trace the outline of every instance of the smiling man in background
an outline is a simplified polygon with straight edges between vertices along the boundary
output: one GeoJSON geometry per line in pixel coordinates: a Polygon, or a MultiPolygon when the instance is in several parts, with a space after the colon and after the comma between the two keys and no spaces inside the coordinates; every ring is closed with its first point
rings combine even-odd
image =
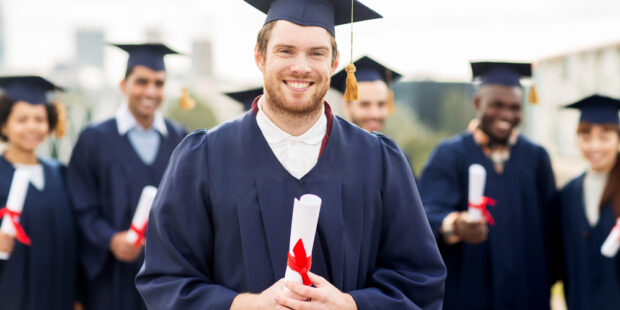
{"type": "MultiPolygon", "coordinates": [[[[357,100],[353,101],[343,100],[342,104],[344,113],[351,122],[370,132],[374,131],[381,132],[388,115],[394,110],[393,93],[391,87],[392,83],[401,77],[400,74],[384,66],[368,56],[364,56],[353,63],[356,65],[356,77],[359,89],[359,96],[357,100]]],[[[332,77],[331,84],[332,87],[344,93],[346,86],[347,71],[343,69],[332,77]]]]}
{"type": "Polygon", "coordinates": [[[133,310],[146,309],[135,287],[134,279],[142,263],[144,241],[135,244],[128,241],[126,236],[143,188],[148,185],[158,186],[173,150],[186,134],[180,125],[164,118],[159,109],[163,101],[166,75],[163,57],[167,54],[176,54],[176,52],[161,44],[116,45],[129,53],[125,77],[119,85],[126,100],[119,108],[115,117],[87,128],[82,132],[72,154],[68,169],[68,183],[76,214],[82,243],[80,259],[84,267],[87,279],[85,302],[86,309],[104,309],[133,310]]]}
{"type": "Polygon", "coordinates": [[[556,190],[549,157],[546,151],[518,133],[517,128],[521,120],[524,89],[519,78],[531,76],[531,64],[481,62],[472,64],[473,75],[480,82],[473,100],[477,116],[468,131],[441,143],[431,155],[418,183],[422,200],[448,270],[444,309],[548,309],[550,290],[547,263],[548,257],[549,207],[556,190]],[[496,200],[496,207],[488,207],[489,215],[475,222],[468,216],[468,167],[474,163],[482,165],[488,171],[484,195],[496,200]]]}

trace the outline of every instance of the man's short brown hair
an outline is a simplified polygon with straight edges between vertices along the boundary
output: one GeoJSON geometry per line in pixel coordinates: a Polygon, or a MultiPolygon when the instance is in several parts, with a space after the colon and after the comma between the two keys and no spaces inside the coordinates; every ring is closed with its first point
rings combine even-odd
{"type": "MultiPolygon", "coordinates": [[[[277,20],[268,23],[263,26],[259,32],[257,38],[257,44],[258,50],[263,56],[263,58],[266,58],[267,46],[271,36],[272,31],[276,24],[277,20]]],[[[337,44],[334,36],[330,32],[330,37],[332,52],[332,56],[331,63],[333,64],[337,57],[338,53],[337,44]]]]}

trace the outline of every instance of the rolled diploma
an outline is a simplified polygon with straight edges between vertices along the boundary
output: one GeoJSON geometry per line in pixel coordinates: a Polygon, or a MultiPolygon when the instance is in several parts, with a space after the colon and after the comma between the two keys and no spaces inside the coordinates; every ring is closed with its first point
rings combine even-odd
{"type": "Polygon", "coordinates": [[[616,254],[620,248],[620,217],[617,221],[617,225],[614,227],[601,247],[601,254],[609,258],[613,258],[616,254]]]}
{"type": "MultiPolygon", "coordinates": [[[[29,184],[29,174],[26,170],[20,169],[16,169],[13,176],[7,200],[6,207],[10,210],[18,213],[22,212],[29,184]]],[[[15,237],[15,230],[9,215],[5,215],[1,226],[0,231],[15,237]]],[[[10,253],[4,252],[0,252],[0,259],[6,260],[10,257],[10,253]]]]}
{"type": "MultiPolygon", "coordinates": [[[[292,219],[289,249],[290,254],[294,256],[293,249],[300,237],[302,239],[307,256],[311,255],[317,226],[318,222],[321,204],[322,201],[320,197],[310,194],[305,194],[299,200],[295,198],[294,203],[292,219]]],[[[302,283],[302,279],[300,274],[292,270],[287,265],[285,275],[285,279],[297,282],[298,283],[302,283]]]]}
{"type": "MultiPolygon", "coordinates": [[[[132,225],[139,229],[143,228],[146,224],[148,220],[148,216],[157,192],[157,188],[153,186],[146,186],[143,190],[140,197],[134,216],[132,220],[132,225]]],[[[126,235],[128,241],[132,243],[136,242],[139,237],[136,232],[130,229],[126,235]]]]}
{"type": "MultiPolygon", "coordinates": [[[[482,203],[483,195],[485,186],[486,176],[486,171],[484,167],[479,164],[473,164],[469,166],[469,188],[468,199],[469,203],[476,204],[482,203]]],[[[479,209],[469,207],[468,212],[471,220],[476,221],[481,220],[483,216],[481,210],[479,209]]]]}

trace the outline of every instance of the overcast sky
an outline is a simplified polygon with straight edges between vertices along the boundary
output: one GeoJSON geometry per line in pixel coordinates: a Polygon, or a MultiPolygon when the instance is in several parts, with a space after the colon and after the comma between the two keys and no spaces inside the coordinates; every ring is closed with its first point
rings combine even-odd
{"type": "MultiPolygon", "coordinates": [[[[500,60],[530,61],[588,48],[620,42],[620,0],[527,0],[515,1],[493,0],[436,0],[430,1],[408,0],[362,0],[363,3],[382,14],[385,19],[363,22],[355,25],[354,58],[367,54],[411,78],[430,78],[442,80],[464,81],[469,79],[469,60],[495,59],[500,60]]],[[[264,20],[264,15],[240,0],[0,0],[5,40],[5,62],[11,70],[45,74],[55,63],[66,61],[74,56],[76,30],[81,28],[102,29],[108,42],[144,42],[147,29],[159,28],[166,43],[182,51],[191,51],[191,41],[196,38],[210,37],[214,46],[215,73],[223,80],[260,81],[260,75],[253,62],[253,49],[256,34],[264,20]]],[[[106,68],[113,75],[120,76],[124,67],[124,54],[107,47],[105,54],[106,68]]],[[[341,65],[349,60],[348,26],[339,26],[336,35],[341,52],[341,65]]],[[[188,68],[189,62],[181,57],[168,57],[169,67],[180,72],[188,68]]]]}

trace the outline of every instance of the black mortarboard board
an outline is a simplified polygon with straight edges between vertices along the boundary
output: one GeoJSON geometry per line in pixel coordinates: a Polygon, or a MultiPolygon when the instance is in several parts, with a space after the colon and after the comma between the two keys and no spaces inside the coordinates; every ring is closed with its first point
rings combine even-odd
{"type": "MultiPolygon", "coordinates": [[[[355,75],[358,82],[371,81],[376,81],[380,80],[386,82],[390,86],[392,82],[398,80],[402,75],[388,68],[367,56],[364,56],[354,62],[356,69],[355,75]]],[[[346,86],[346,81],[347,73],[345,69],[343,69],[332,76],[330,86],[344,93],[346,86]]]]}
{"type": "MultiPolygon", "coordinates": [[[[244,0],[267,15],[265,24],[275,20],[286,20],[298,25],[305,26],[318,26],[324,28],[335,36],[335,26],[351,22],[351,0],[244,0]]],[[[379,18],[383,17],[381,15],[356,0],[353,2],[354,18],[354,22],[379,18]]]]}
{"type": "Polygon", "coordinates": [[[6,76],[4,77],[0,77],[0,86],[3,90],[3,94],[9,98],[16,101],[24,101],[33,104],[44,104],[48,103],[47,96],[47,92],[55,90],[62,90],[62,88],[55,85],[49,81],[39,76],[6,76]]]}
{"type": "Polygon", "coordinates": [[[565,108],[570,108],[579,109],[581,112],[580,122],[589,122],[597,124],[609,123],[620,124],[620,119],[617,111],[620,110],[620,100],[604,96],[597,94],[595,94],[582,99],[574,103],[565,106],[565,108]]]}
{"type": "Polygon", "coordinates": [[[263,86],[258,88],[250,89],[242,91],[234,92],[228,92],[224,94],[228,96],[243,104],[244,110],[248,111],[251,107],[253,102],[259,95],[263,94],[263,86]]]}
{"type": "Polygon", "coordinates": [[[130,55],[127,64],[127,70],[137,65],[145,66],[155,71],[165,71],[164,56],[168,54],[180,54],[163,44],[157,43],[149,43],[145,44],[111,44],[124,50],[130,55]]]}
{"type": "Polygon", "coordinates": [[[497,62],[472,62],[471,64],[474,80],[479,80],[480,85],[491,84],[498,84],[508,86],[521,86],[520,79],[523,77],[527,78],[532,76],[532,67],[530,63],[519,63],[497,62]]]}

